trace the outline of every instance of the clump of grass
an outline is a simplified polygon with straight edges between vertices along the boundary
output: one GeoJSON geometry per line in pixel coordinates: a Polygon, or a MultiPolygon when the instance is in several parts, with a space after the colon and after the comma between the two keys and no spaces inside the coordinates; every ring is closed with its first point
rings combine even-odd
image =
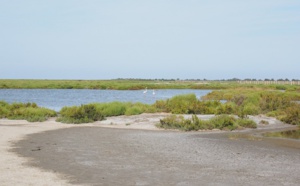
{"type": "Polygon", "coordinates": [[[232,102],[228,102],[224,104],[220,104],[216,109],[215,115],[216,114],[232,114],[236,112],[237,108],[236,104],[232,102]]]}
{"type": "Polygon", "coordinates": [[[88,123],[93,122],[98,120],[102,120],[104,118],[102,114],[99,112],[97,112],[96,106],[92,104],[88,104],[88,105],[75,106],[69,107],[63,107],[60,112],[60,116],[57,120],[58,122],[69,123],[79,124],[80,123],[88,123]]]}
{"type": "Polygon", "coordinates": [[[128,108],[128,103],[118,102],[113,102],[109,103],[99,103],[95,104],[95,106],[98,112],[100,112],[104,117],[115,116],[124,115],[126,111],[127,106],[128,108]]]}
{"type": "Polygon", "coordinates": [[[187,131],[209,129],[209,130],[213,129],[230,130],[234,130],[240,128],[256,128],[256,124],[254,121],[247,119],[240,119],[242,118],[236,119],[235,117],[228,115],[221,115],[214,117],[209,120],[203,120],[199,119],[196,115],[193,115],[191,119],[186,119],[182,116],[181,116],[172,115],[160,120],[160,122],[157,126],[161,128],[170,129],[177,129],[187,131]]]}
{"type": "Polygon", "coordinates": [[[17,120],[18,119],[22,119],[26,120],[30,122],[41,122],[47,120],[49,117],[53,117],[57,115],[55,111],[49,109],[43,108],[38,107],[37,104],[33,103],[15,103],[9,104],[1,100],[0,105],[0,116],[1,118],[5,118],[17,120]]]}
{"type": "Polygon", "coordinates": [[[299,104],[295,104],[291,106],[286,109],[285,111],[286,115],[279,119],[281,119],[281,121],[291,124],[295,125],[299,125],[300,127],[300,106],[299,104]]]}
{"type": "Polygon", "coordinates": [[[9,104],[7,102],[1,101],[0,102],[0,118],[6,118],[9,114],[10,110],[9,109],[9,104]]]}
{"type": "Polygon", "coordinates": [[[245,128],[257,128],[257,125],[253,120],[245,118],[241,119],[243,118],[240,118],[236,120],[237,125],[242,127],[245,128]]]}
{"type": "Polygon", "coordinates": [[[188,114],[193,112],[195,103],[197,103],[197,99],[195,95],[196,94],[187,94],[185,95],[179,95],[175,96],[172,98],[168,100],[167,101],[167,105],[166,103],[167,110],[174,114],[188,114]]]}

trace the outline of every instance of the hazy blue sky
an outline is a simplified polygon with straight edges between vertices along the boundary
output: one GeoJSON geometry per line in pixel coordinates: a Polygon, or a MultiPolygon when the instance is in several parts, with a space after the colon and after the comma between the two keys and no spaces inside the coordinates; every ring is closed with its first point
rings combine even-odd
{"type": "Polygon", "coordinates": [[[260,79],[269,78],[279,78],[300,79],[300,0],[0,0],[0,78],[79,79],[147,78],[197,78],[201,79],[254,78],[260,79]]]}

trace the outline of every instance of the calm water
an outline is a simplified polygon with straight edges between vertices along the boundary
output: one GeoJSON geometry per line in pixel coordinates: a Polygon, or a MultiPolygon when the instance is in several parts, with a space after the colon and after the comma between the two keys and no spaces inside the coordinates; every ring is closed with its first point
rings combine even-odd
{"type": "Polygon", "coordinates": [[[209,90],[200,90],[186,89],[182,90],[176,89],[159,90],[155,90],[155,94],[153,94],[153,90],[149,90],[144,94],[144,90],[94,90],[62,89],[0,89],[0,99],[9,103],[18,102],[36,102],[39,106],[49,108],[58,111],[64,106],[69,106],[78,105],[97,102],[111,102],[115,101],[130,102],[139,102],[151,104],[158,100],[164,100],[180,94],[194,93],[198,98],[212,91],[209,90]]]}

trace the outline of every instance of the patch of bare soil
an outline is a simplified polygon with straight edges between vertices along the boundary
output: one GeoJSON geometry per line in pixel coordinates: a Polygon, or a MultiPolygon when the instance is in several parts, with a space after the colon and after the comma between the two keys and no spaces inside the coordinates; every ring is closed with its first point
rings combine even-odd
{"type": "MultiPolygon", "coordinates": [[[[258,123],[258,129],[252,129],[230,132],[213,131],[205,132],[183,132],[162,130],[155,127],[156,123],[168,114],[144,114],[136,116],[123,116],[107,118],[107,120],[83,125],[63,125],[52,120],[41,123],[29,123],[21,121],[0,120],[0,129],[3,135],[0,139],[1,148],[0,159],[1,166],[0,171],[0,181],[2,185],[114,185],[297,185],[300,181],[299,175],[300,167],[300,144],[299,140],[265,138],[258,134],[267,131],[292,129],[296,127],[284,124],[274,119],[263,116],[250,117],[258,123]]],[[[203,119],[208,119],[213,116],[199,116],[203,119]]]]}

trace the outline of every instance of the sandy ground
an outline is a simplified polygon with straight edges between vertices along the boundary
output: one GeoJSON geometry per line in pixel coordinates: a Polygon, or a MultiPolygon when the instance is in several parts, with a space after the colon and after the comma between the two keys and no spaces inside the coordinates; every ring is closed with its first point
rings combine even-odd
{"type": "MultiPolygon", "coordinates": [[[[168,114],[143,114],[138,116],[127,116],[111,117],[104,121],[81,125],[70,125],[58,123],[53,119],[40,123],[30,123],[20,120],[16,121],[0,119],[0,129],[1,133],[0,142],[0,185],[145,185],[260,185],[297,185],[300,181],[299,173],[300,169],[300,144],[299,140],[268,139],[262,138],[259,134],[266,131],[277,130],[285,130],[295,128],[294,126],[286,125],[274,119],[261,116],[251,117],[257,122],[264,120],[268,121],[269,125],[259,125],[258,129],[232,132],[184,132],[160,130],[155,127],[156,123],[168,114]]],[[[198,116],[205,120],[213,116],[198,116]]]]}

